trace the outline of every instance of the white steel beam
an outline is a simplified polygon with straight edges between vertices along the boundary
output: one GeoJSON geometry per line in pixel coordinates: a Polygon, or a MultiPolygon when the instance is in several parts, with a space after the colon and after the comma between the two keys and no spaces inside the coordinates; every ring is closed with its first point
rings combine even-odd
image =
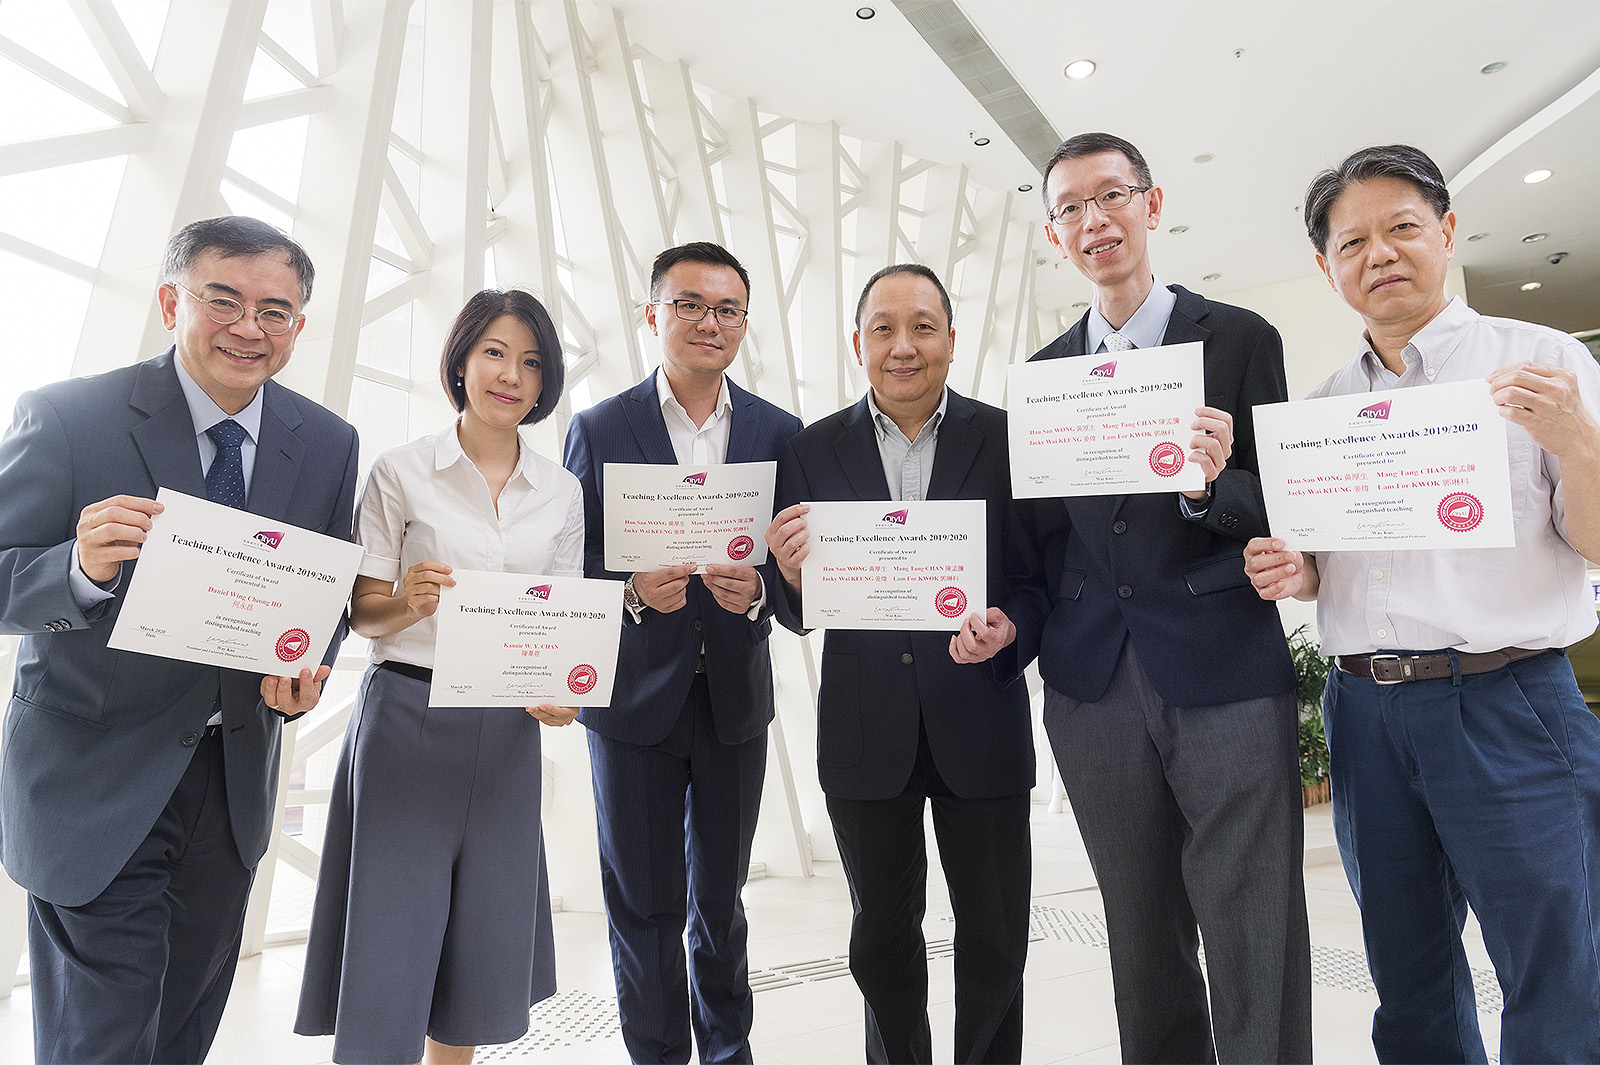
{"type": "Polygon", "coordinates": [[[152,72],[147,65],[117,12],[111,0],[67,0],[83,29],[127,103],[129,109],[136,120],[152,121],[159,117],[165,97],[152,72]]]}

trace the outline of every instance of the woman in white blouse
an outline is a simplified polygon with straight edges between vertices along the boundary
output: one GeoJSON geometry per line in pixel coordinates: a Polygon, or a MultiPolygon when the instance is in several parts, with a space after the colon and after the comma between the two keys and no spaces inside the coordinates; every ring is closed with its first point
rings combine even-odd
{"type": "Polygon", "coordinates": [[[368,669],[346,734],[333,789],[296,1028],[301,1035],[335,1034],[333,1060],[351,1063],[469,1062],[475,1045],[511,1042],[527,1032],[529,1005],[555,993],[555,968],[540,816],[540,724],[567,725],[577,710],[558,707],[428,709],[438,599],[454,568],[582,576],[584,521],[580,484],[568,471],[523,444],[518,429],[546,417],[559,401],[565,373],[557,334],[545,308],[527,292],[488,290],[471,298],[451,329],[441,360],[441,382],[461,417],[441,432],[387,451],[375,461],[358,507],[355,532],[366,553],[351,597],[351,627],[371,640],[368,669]]]}

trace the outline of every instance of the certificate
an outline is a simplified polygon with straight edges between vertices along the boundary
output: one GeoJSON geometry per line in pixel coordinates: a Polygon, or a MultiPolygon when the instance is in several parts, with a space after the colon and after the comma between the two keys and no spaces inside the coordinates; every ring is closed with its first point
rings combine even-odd
{"type": "Polygon", "coordinates": [[[1478,380],[1258,406],[1254,409],[1260,476],[1272,532],[1294,550],[1485,548],[1508,547],[1514,544],[1506,430],[1485,381],[1478,380]]]}
{"type": "Polygon", "coordinates": [[[341,620],[363,552],[361,546],[164,488],[156,494],[165,511],[153,517],[149,537],[143,545],[108,645],[116,649],[276,676],[297,676],[302,668],[316,669],[341,620]]]}
{"type": "Polygon", "coordinates": [[[604,533],[606,569],[615,572],[639,572],[679,565],[716,563],[755,566],[767,560],[764,533],[772,517],[776,461],[698,466],[604,463],[604,533]]]}
{"type": "Polygon", "coordinates": [[[455,587],[442,589],[437,618],[434,668],[429,703],[433,707],[534,706],[544,704],[567,706],[604,706],[610,703],[616,673],[622,608],[622,583],[616,581],[497,572],[454,570],[455,587]]]}
{"type": "Polygon", "coordinates": [[[807,516],[810,550],[802,565],[804,626],[815,628],[957,630],[970,612],[986,610],[986,506],[983,500],[942,500],[897,502],[810,502],[807,516]]]}
{"type": "Polygon", "coordinates": [[[1018,498],[1203,490],[1205,484],[1203,469],[1186,461],[1195,409],[1205,404],[1201,343],[1196,342],[1115,353],[1045,360],[1010,366],[1008,382],[1008,432],[1013,493],[1018,498]]]}

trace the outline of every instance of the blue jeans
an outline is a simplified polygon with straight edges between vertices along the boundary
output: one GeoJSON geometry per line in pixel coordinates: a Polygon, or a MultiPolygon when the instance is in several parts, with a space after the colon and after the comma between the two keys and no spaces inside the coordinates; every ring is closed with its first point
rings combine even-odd
{"type": "Polygon", "coordinates": [[[1333,670],[1326,689],[1324,714],[1331,759],[1335,826],[1343,864],[1361,911],[1368,963],[1381,1001],[1373,1021],[1373,1044],[1381,1062],[1482,1062],[1486,1060],[1461,933],[1468,904],[1477,917],[1504,994],[1500,1060],[1504,1062],[1600,1062],[1600,722],[1586,707],[1564,653],[1558,649],[1489,673],[1383,686],[1333,670]]]}

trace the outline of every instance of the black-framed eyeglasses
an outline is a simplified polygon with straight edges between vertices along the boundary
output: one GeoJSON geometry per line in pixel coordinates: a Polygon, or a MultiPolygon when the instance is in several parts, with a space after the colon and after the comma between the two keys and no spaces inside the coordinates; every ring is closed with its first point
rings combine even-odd
{"type": "Polygon", "coordinates": [[[1109,187],[1093,197],[1066,201],[1058,204],[1048,213],[1049,220],[1055,224],[1065,226],[1074,224],[1082,220],[1088,203],[1093,202],[1103,211],[1112,211],[1124,207],[1131,202],[1135,194],[1149,191],[1153,186],[1142,187],[1120,184],[1109,187]]]}
{"type": "MultiPolygon", "coordinates": [[[[176,288],[187,294],[201,304],[210,320],[220,325],[229,325],[239,321],[245,315],[246,307],[237,301],[226,297],[203,297],[175,282],[170,282],[176,288]]],[[[303,317],[278,308],[258,308],[254,309],[256,323],[263,332],[276,336],[288,333],[303,317]]]]}
{"type": "Polygon", "coordinates": [[[748,313],[746,309],[727,305],[712,307],[699,301],[684,299],[666,301],[653,301],[654,306],[673,306],[675,315],[680,319],[691,322],[698,322],[703,320],[708,312],[714,312],[718,324],[731,328],[738,328],[745,324],[748,313]]]}

